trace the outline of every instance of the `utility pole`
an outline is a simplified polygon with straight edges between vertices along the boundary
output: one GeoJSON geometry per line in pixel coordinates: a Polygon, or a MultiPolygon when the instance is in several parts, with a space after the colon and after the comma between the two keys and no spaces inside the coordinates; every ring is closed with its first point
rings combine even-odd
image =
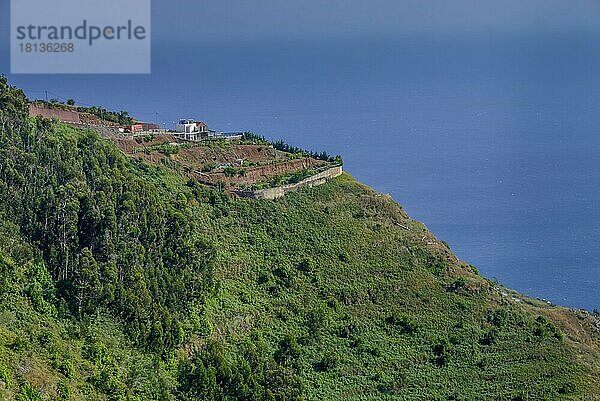
{"type": "Polygon", "coordinates": [[[48,102],[48,91],[47,90],[43,91],[45,92],[45,101],[48,102]]]}

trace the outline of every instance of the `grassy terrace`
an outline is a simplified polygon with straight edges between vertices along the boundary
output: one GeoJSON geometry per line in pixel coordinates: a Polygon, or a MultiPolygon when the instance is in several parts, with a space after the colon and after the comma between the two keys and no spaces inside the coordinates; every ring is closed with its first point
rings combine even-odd
{"type": "Polygon", "coordinates": [[[270,188],[295,183],[329,168],[343,163],[339,156],[333,157],[324,152],[319,153],[311,152],[290,146],[282,142],[270,143],[262,137],[247,132],[241,140],[227,140],[223,138],[208,138],[199,142],[184,142],[164,136],[150,135],[135,138],[136,144],[129,153],[133,156],[152,157],[151,162],[165,166],[173,170],[199,174],[201,182],[218,187],[239,190],[254,190],[270,188]],[[242,146],[246,151],[251,148],[247,157],[238,158],[242,146]],[[161,155],[158,159],[154,156],[161,155]]]}
{"type": "Polygon", "coordinates": [[[303,169],[287,174],[277,175],[269,179],[269,181],[261,182],[241,188],[245,190],[258,190],[272,188],[297,183],[305,179],[336,166],[336,164],[326,164],[315,168],[307,169],[303,169]]]}

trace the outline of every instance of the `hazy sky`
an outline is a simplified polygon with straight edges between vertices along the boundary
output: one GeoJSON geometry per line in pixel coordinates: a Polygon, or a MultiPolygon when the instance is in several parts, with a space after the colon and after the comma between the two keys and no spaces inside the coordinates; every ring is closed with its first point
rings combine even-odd
{"type": "MultiPolygon", "coordinates": [[[[335,38],[362,36],[391,37],[403,35],[426,33],[431,34],[491,33],[552,32],[600,30],[600,1],[596,0],[261,0],[204,0],[200,1],[178,0],[153,0],[153,39],[156,43],[209,40],[242,41],[282,39],[312,39],[326,36],[335,38]]],[[[5,47],[8,31],[8,14],[9,0],[0,0],[0,33],[5,47]]]]}
{"type": "Polygon", "coordinates": [[[263,40],[271,38],[312,38],[324,36],[393,36],[419,33],[440,34],[451,34],[489,32],[567,31],[596,30],[600,28],[600,1],[596,0],[371,0],[255,0],[184,1],[166,2],[154,0],[155,22],[165,23],[167,28],[155,23],[155,40],[181,40],[185,38],[200,38],[230,40],[263,40]],[[171,22],[186,19],[202,22],[188,24],[171,22]]]}
{"type": "MultiPolygon", "coordinates": [[[[515,42],[524,34],[554,35],[558,38],[568,37],[571,33],[580,34],[591,44],[600,38],[600,0],[200,0],[152,0],[152,66],[154,74],[164,74],[159,83],[172,87],[177,73],[178,85],[197,81],[198,77],[211,82],[229,82],[243,76],[247,82],[256,82],[253,71],[272,70],[275,77],[277,69],[290,65],[295,47],[303,40],[302,46],[307,46],[345,41],[346,45],[356,43],[355,38],[372,39],[372,43],[391,41],[417,43],[425,36],[441,38],[459,44],[472,39],[485,38],[487,44],[491,38],[512,35],[509,40],[515,42]],[[246,49],[263,42],[272,42],[284,50],[270,55],[269,66],[254,66],[247,58],[242,72],[229,76],[210,65],[236,60],[240,43],[246,49]],[[183,52],[188,52],[199,67],[184,73],[179,62],[183,52]],[[206,69],[217,70],[211,75],[206,69]]],[[[147,81],[148,77],[123,77],[123,83],[112,76],[99,76],[92,80],[78,76],[45,76],[9,75],[10,81],[25,88],[46,89],[62,94],[106,103],[112,99],[120,99],[124,105],[114,107],[131,107],[119,93],[137,88],[158,87],[157,83],[147,81]]],[[[9,0],[0,0],[0,73],[9,74],[9,0]]],[[[399,56],[397,52],[385,57],[392,59],[399,56]]],[[[364,54],[364,48],[358,55],[364,54]]]]}
{"type": "MultiPolygon", "coordinates": [[[[38,75],[9,75],[9,0],[0,0],[0,73],[8,74],[14,84],[37,90],[47,89],[58,93],[111,105],[116,98],[121,102],[113,107],[134,107],[123,93],[139,91],[139,88],[178,87],[201,78],[201,82],[230,82],[243,76],[246,82],[254,82],[258,79],[252,72],[270,70],[276,76],[276,71],[290,64],[299,41],[305,42],[302,46],[340,41],[353,44],[356,38],[373,39],[373,43],[390,41],[419,43],[422,36],[438,37],[459,44],[472,39],[484,38],[488,44],[492,38],[512,35],[509,41],[520,41],[520,35],[534,33],[544,36],[550,34],[560,38],[568,37],[571,33],[580,34],[591,44],[600,38],[600,0],[200,0],[152,0],[152,66],[154,74],[163,74],[158,82],[149,82],[150,76],[122,77],[123,81],[117,80],[115,76],[97,76],[93,80],[74,75],[68,76],[38,75]],[[247,58],[239,73],[228,75],[218,72],[222,67],[213,65],[237,59],[239,44],[246,49],[262,42],[272,42],[285,51],[270,55],[269,66],[254,66],[247,58]],[[188,52],[196,62],[197,68],[184,72],[179,62],[182,52],[188,52]],[[210,64],[203,63],[209,58],[210,64]],[[211,67],[214,73],[207,72],[211,67]]],[[[386,56],[391,59],[398,56],[397,52],[386,56]]]]}

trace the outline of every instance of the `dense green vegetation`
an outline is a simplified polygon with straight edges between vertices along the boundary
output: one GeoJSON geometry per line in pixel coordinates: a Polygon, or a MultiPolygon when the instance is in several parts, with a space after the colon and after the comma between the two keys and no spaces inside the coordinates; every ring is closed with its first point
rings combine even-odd
{"type": "Polygon", "coordinates": [[[566,309],[534,307],[508,296],[455,257],[419,223],[411,220],[391,198],[382,196],[345,175],[319,187],[303,190],[276,201],[234,200],[166,170],[129,159],[94,132],[78,130],[48,120],[28,118],[24,95],[0,80],[0,398],[8,400],[230,400],[575,400],[598,399],[598,352],[595,345],[561,329],[554,316],[570,316],[566,309]]]}
{"type": "Polygon", "coordinates": [[[323,151],[321,153],[304,150],[300,148],[292,146],[288,144],[281,140],[273,142],[273,147],[276,149],[287,153],[300,155],[303,157],[311,157],[316,159],[339,164],[342,165],[343,163],[341,156],[330,156],[327,152],[323,151]]]}
{"type": "Polygon", "coordinates": [[[260,135],[250,132],[244,132],[240,141],[240,143],[244,144],[263,145],[271,145],[271,144],[264,136],[260,135]]]}
{"type": "Polygon", "coordinates": [[[250,185],[245,189],[250,190],[258,190],[277,187],[297,183],[307,178],[324,171],[332,167],[331,165],[325,165],[317,167],[308,169],[301,169],[290,173],[278,175],[271,177],[268,181],[256,183],[257,184],[250,185]]]}
{"type": "Polygon", "coordinates": [[[162,144],[157,144],[145,147],[138,147],[134,148],[134,153],[143,152],[147,154],[150,154],[154,152],[159,152],[166,156],[168,156],[179,153],[180,149],[184,148],[189,148],[193,145],[189,144],[182,144],[160,143],[162,144]]]}
{"type": "MultiPolygon", "coordinates": [[[[88,107],[82,106],[77,106],[76,111],[83,113],[88,113],[94,115],[100,119],[120,125],[132,125],[136,120],[132,118],[127,111],[111,111],[101,107],[95,106],[88,107]]],[[[36,100],[35,103],[50,108],[59,108],[65,110],[72,110],[75,106],[75,101],[72,99],[68,99],[65,104],[57,99],[51,99],[48,101],[40,100],[36,100]]]]}
{"type": "Polygon", "coordinates": [[[82,112],[89,113],[96,116],[102,120],[112,122],[119,125],[130,125],[136,122],[131,116],[130,117],[127,111],[121,111],[117,112],[108,110],[104,108],[96,106],[86,107],[82,106],[78,106],[76,111],[82,112]]]}

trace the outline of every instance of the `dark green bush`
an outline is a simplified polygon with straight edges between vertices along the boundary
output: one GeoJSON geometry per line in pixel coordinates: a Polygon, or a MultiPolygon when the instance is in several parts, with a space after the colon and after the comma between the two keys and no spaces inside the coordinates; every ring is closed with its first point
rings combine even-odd
{"type": "Polygon", "coordinates": [[[326,372],[334,370],[338,366],[339,360],[338,356],[332,351],[327,351],[318,362],[316,362],[314,367],[316,371],[322,372],[326,372]]]}
{"type": "Polygon", "coordinates": [[[385,323],[389,326],[396,328],[400,334],[408,334],[410,335],[416,333],[418,329],[418,327],[411,318],[405,315],[399,314],[391,314],[385,319],[385,323]]]}

